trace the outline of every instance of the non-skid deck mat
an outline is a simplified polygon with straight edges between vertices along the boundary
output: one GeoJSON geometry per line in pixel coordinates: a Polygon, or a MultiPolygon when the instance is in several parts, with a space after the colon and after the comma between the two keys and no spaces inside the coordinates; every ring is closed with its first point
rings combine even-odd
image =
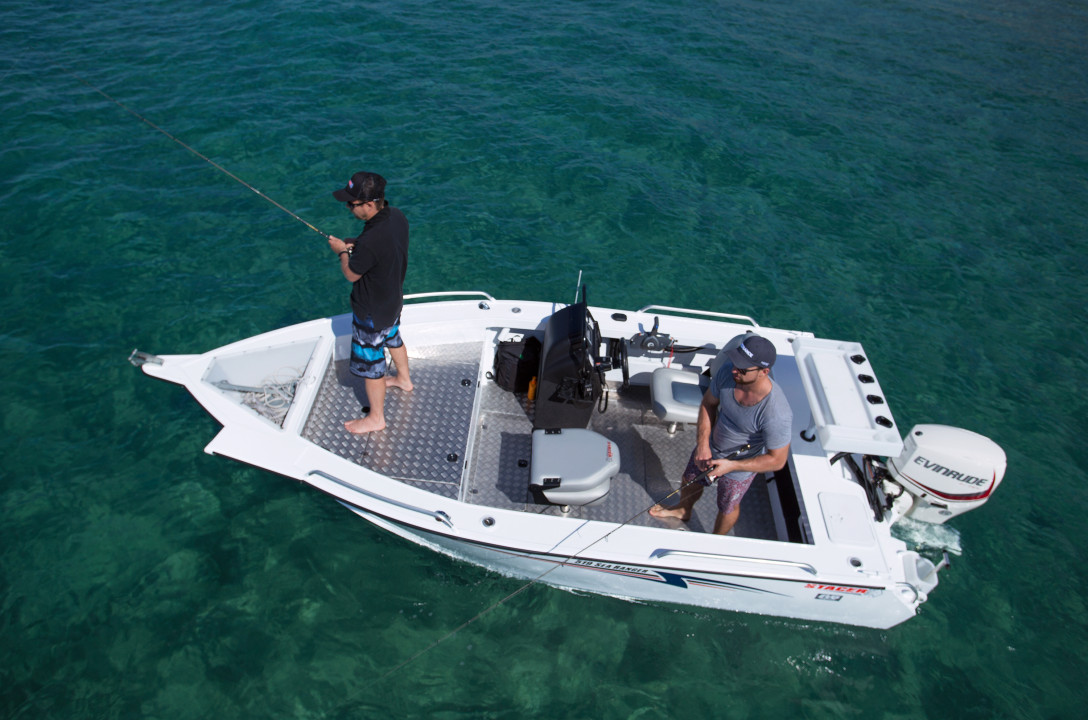
{"type": "MultiPolygon", "coordinates": [[[[393,388],[386,393],[386,430],[357,437],[344,430],[343,422],[361,416],[367,404],[363,381],[348,374],[346,361],[330,363],[321,388],[302,437],[338,455],[380,473],[434,493],[478,505],[538,513],[561,515],[561,507],[536,501],[529,490],[533,407],[524,394],[507,392],[486,379],[480,389],[480,408],[474,425],[471,417],[483,343],[410,348],[410,368],[415,389],[409,394],[393,388]]],[[[569,508],[568,517],[704,532],[711,532],[716,514],[716,488],[707,488],[688,522],[655,519],[645,511],[677,488],[695,440],[694,426],[682,426],[674,435],[651,413],[648,389],[611,390],[605,414],[594,412],[588,428],[610,439],[619,451],[622,464],[607,496],[595,505],[569,508]]],[[[775,539],[775,530],[766,484],[757,479],[745,496],[735,534],[748,537],[775,539]]],[[[666,501],[676,503],[677,494],[666,501]]]]}
{"type": "Polygon", "coordinates": [[[384,411],[387,427],[379,432],[353,436],[344,427],[344,422],[365,415],[363,409],[368,406],[363,379],[349,374],[346,361],[330,363],[320,391],[302,434],[304,438],[336,454],[382,474],[418,486],[445,497],[457,498],[463,469],[482,343],[465,343],[434,347],[410,348],[409,365],[414,388],[410,394],[394,388],[387,390],[384,411]]]}

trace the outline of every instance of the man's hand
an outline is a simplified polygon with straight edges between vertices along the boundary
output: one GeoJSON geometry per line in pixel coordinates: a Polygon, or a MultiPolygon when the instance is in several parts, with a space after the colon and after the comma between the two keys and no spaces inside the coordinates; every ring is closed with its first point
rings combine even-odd
{"type": "Polygon", "coordinates": [[[709,445],[703,446],[700,443],[694,455],[694,461],[695,465],[700,471],[704,471],[708,469],[712,462],[712,453],[709,445]]]}
{"type": "Polygon", "coordinates": [[[333,252],[337,254],[344,252],[350,252],[353,246],[345,242],[341,238],[329,235],[329,245],[333,252]]]}
{"type": "Polygon", "coordinates": [[[716,478],[738,469],[736,461],[726,458],[712,459],[707,462],[706,467],[710,469],[709,477],[716,478]]]}
{"type": "Polygon", "coordinates": [[[767,472],[776,472],[785,466],[788,460],[789,444],[780,448],[769,450],[757,455],[739,460],[727,458],[716,459],[708,461],[707,466],[713,468],[709,476],[718,477],[730,472],[741,471],[756,473],[767,472]]]}

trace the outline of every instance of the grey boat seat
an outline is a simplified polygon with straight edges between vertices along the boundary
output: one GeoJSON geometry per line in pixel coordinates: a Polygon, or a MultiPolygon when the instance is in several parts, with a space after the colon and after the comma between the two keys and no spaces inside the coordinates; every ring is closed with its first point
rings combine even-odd
{"type": "Polygon", "coordinates": [[[653,412],[658,418],[667,423],[669,432],[674,433],[680,423],[696,423],[701,402],[704,394],[709,386],[711,377],[694,371],[669,368],[658,368],[653,371],[651,379],[651,396],[653,412]]]}
{"type": "Polygon", "coordinates": [[[744,336],[739,334],[723,347],[708,365],[709,374],[690,369],[658,368],[653,371],[650,385],[652,410],[657,417],[668,424],[668,432],[673,434],[681,423],[692,424],[697,422],[699,409],[703,396],[708,388],[712,378],[727,360],[726,355],[727,351],[738,345],[744,336]]]}
{"type": "Polygon", "coordinates": [[[543,495],[548,502],[559,505],[586,505],[601,499],[609,492],[612,479],[620,469],[620,457],[618,447],[607,438],[593,431],[577,428],[539,429],[533,431],[530,470],[530,489],[543,495]]]}

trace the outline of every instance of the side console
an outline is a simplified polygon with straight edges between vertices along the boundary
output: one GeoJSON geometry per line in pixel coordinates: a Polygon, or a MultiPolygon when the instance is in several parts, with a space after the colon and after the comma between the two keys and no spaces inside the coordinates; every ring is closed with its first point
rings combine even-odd
{"type": "Polygon", "coordinates": [[[601,343],[600,332],[584,300],[555,312],[548,321],[541,350],[535,408],[534,429],[586,428],[602,392],[601,378],[597,368],[599,361],[597,353],[601,343]]]}

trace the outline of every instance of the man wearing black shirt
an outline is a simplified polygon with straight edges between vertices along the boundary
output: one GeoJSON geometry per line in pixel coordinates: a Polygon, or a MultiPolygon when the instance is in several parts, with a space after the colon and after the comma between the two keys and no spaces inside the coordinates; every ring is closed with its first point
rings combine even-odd
{"type": "Polygon", "coordinates": [[[403,283],[407,269],[409,236],[408,222],[400,210],[389,205],[384,197],[385,179],[376,173],[361,172],[354,174],[346,187],[333,193],[334,198],[346,204],[355,217],[365,222],[362,234],[348,242],[333,236],[328,237],[330,248],[337,253],[344,278],[353,283],[351,295],[353,322],[350,367],[351,373],[364,379],[370,410],[365,417],[346,422],[345,427],[350,433],[363,434],[385,429],[384,402],[387,387],[395,387],[405,391],[414,389],[409,373],[407,352],[399,332],[400,314],[403,303],[403,283]],[[384,349],[388,349],[396,369],[396,375],[388,375],[384,349]]]}

